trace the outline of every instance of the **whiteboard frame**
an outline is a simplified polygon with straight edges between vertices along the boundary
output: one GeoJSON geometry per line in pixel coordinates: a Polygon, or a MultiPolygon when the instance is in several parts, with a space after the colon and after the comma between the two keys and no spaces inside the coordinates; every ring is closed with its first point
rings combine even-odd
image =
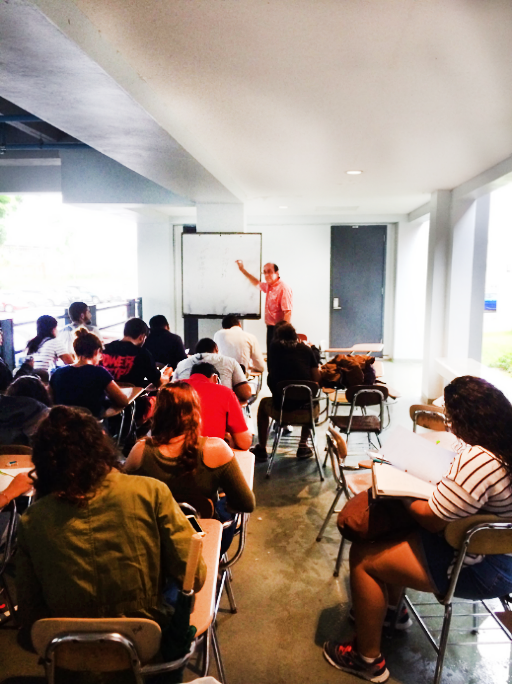
{"type": "MultiPolygon", "coordinates": [[[[184,237],[189,238],[195,236],[199,237],[203,235],[217,235],[221,236],[234,235],[258,235],[260,239],[259,262],[260,262],[259,275],[262,273],[262,233],[252,232],[252,233],[237,231],[228,232],[216,231],[209,232],[181,233],[181,273],[182,279],[181,306],[183,318],[198,319],[218,319],[223,317],[216,314],[192,314],[184,313],[184,280],[183,257],[183,245],[184,237]]],[[[259,292],[259,313],[255,314],[240,314],[236,312],[229,312],[234,315],[241,319],[254,320],[258,320],[262,318],[261,309],[261,289],[259,292]]]]}

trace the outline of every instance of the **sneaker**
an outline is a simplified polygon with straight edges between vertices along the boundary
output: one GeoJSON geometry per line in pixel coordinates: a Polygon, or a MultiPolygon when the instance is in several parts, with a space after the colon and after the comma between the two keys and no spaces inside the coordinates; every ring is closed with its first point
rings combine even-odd
{"type": "Polygon", "coordinates": [[[268,460],[268,456],[266,448],[261,446],[258,444],[249,449],[249,451],[255,455],[255,460],[261,462],[268,460]]]}
{"type": "Polygon", "coordinates": [[[283,435],[288,435],[292,434],[293,430],[293,426],[291,425],[286,425],[283,429],[283,435]]]}
{"type": "Polygon", "coordinates": [[[296,457],[300,459],[306,459],[312,457],[314,454],[313,449],[307,446],[300,446],[300,444],[296,453],[296,457]]]}
{"type": "Polygon", "coordinates": [[[390,675],[383,656],[378,657],[373,663],[368,663],[363,660],[355,650],[352,642],[342,643],[331,641],[324,642],[323,650],[324,658],[334,667],[338,669],[355,675],[369,681],[378,683],[387,681],[390,675]]]}
{"type": "MultiPolygon", "coordinates": [[[[413,622],[406,607],[403,605],[395,627],[396,630],[407,630],[411,628],[413,624],[413,622]]],[[[396,610],[388,607],[383,625],[383,627],[392,628],[395,620],[396,610]]],[[[352,606],[349,611],[349,619],[353,622],[355,622],[355,618],[352,606]]]]}

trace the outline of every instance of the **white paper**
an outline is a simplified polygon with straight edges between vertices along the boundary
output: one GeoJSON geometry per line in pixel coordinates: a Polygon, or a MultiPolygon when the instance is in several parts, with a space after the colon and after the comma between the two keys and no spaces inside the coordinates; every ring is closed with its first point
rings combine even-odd
{"type": "Polygon", "coordinates": [[[16,468],[12,468],[0,468],[3,473],[8,473],[9,475],[0,474],[0,492],[4,491],[7,487],[13,480],[16,475],[23,472],[28,472],[33,469],[32,467],[16,468]]]}
{"type": "Polygon", "coordinates": [[[420,479],[435,485],[446,475],[455,456],[455,452],[449,450],[438,444],[433,444],[419,435],[398,425],[393,431],[379,452],[382,458],[388,461],[395,467],[420,479]]]}

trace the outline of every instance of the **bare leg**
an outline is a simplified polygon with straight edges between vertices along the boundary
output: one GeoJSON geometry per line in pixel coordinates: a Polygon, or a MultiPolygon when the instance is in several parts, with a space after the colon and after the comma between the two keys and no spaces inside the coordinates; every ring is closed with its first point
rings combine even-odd
{"type": "Polygon", "coordinates": [[[418,535],[412,533],[404,541],[393,544],[384,542],[372,544],[368,543],[352,543],[350,555],[350,577],[357,638],[357,647],[360,654],[370,658],[376,658],[381,652],[381,633],[388,600],[387,585],[398,587],[406,586],[421,591],[434,592],[423,564],[421,546],[418,535]]]}

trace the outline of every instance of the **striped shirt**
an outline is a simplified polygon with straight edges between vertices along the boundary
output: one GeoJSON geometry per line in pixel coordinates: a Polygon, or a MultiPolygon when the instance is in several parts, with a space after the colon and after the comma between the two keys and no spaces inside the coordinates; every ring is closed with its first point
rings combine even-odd
{"type": "Polygon", "coordinates": [[[439,517],[446,521],[450,521],[476,514],[480,511],[506,517],[512,516],[512,481],[505,468],[492,453],[479,446],[469,446],[455,457],[447,474],[438,485],[429,501],[430,508],[439,517]]]}
{"type": "Polygon", "coordinates": [[[54,366],[61,355],[68,353],[65,343],[60,338],[46,338],[42,343],[36,352],[32,354],[34,361],[34,369],[47,371],[54,366]]]}

